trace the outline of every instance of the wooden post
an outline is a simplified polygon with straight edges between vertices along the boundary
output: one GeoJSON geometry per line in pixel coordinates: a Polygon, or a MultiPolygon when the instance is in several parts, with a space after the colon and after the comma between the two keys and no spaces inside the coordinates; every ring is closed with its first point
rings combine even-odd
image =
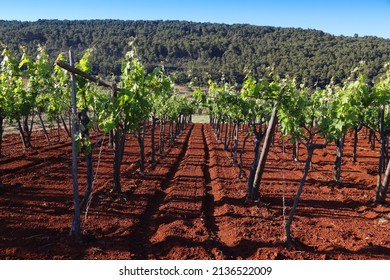
{"type": "Polygon", "coordinates": [[[100,79],[82,71],[74,67],[72,63],[70,64],[65,63],[65,62],[58,60],[57,59],[56,64],[59,66],[64,69],[68,71],[73,75],[76,74],[88,80],[96,83],[101,86],[109,88],[111,88],[115,91],[117,91],[121,89],[117,88],[115,83],[108,82],[100,79]]]}
{"type": "MultiPolygon", "coordinates": [[[[78,130],[77,118],[77,114],[76,85],[75,76],[73,72],[71,72],[72,103],[72,177],[73,187],[74,209],[74,216],[71,230],[69,235],[77,239],[80,237],[80,213],[79,192],[78,186],[77,163],[77,154],[76,147],[75,136],[78,130]]],[[[73,57],[72,52],[73,51],[69,50],[69,54],[70,66],[73,66],[73,57]]]]}

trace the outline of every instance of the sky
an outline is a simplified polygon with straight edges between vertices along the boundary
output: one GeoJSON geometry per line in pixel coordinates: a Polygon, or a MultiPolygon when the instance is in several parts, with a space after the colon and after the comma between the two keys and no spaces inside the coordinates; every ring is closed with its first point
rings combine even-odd
{"type": "Polygon", "coordinates": [[[390,0],[304,0],[300,1],[274,0],[199,0],[195,1],[181,0],[91,0],[65,0],[61,1],[51,0],[3,0],[1,4],[0,19],[5,20],[35,21],[39,19],[111,19],[134,20],[184,20],[196,22],[227,23],[225,24],[243,23],[264,26],[291,27],[307,29],[315,29],[336,35],[354,36],[356,33],[360,36],[376,36],[390,39],[390,0]]]}

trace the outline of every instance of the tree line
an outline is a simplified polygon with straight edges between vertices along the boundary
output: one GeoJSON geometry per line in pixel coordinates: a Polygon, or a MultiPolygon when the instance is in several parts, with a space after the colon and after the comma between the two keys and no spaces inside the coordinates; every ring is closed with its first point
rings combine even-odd
{"type": "Polygon", "coordinates": [[[176,82],[183,83],[194,81],[200,84],[206,84],[209,79],[216,80],[225,79],[232,84],[236,83],[241,84],[248,73],[255,77],[262,77],[271,70],[282,78],[295,78],[297,83],[304,83],[310,87],[325,87],[333,79],[333,83],[340,83],[348,78],[351,68],[361,61],[366,61],[365,75],[371,80],[381,73],[383,64],[390,59],[390,40],[371,36],[361,37],[335,36],[318,30],[237,24],[232,25],[211,23],[199,23],[183,21],[146,21],[100,20],[39,20],[35,22],[0,21],[0,42],[12,51],[20,53],[20,45],[24,46],[35,56],[40,45],[45,45],[49,56],[54,58],[60,52],[65,52],[71,47],[76,54],[82,54],[87,48],[92,47],[97,51],[93,59],[93,73],[105,76],[120,75],[121,62],[128,48],[129,37],[135,37],[139,56],[149,71],[163,64],[167,72],[175,77],[176,82]]]}

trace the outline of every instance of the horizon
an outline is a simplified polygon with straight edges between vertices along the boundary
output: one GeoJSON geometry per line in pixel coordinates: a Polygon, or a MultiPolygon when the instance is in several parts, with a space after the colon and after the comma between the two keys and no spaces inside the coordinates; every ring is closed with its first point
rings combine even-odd
{"type": "Polygon", "coordinates": [[[390,0],[357,1],[347,0],[343,1],[331,0],[311,1],[307,0],[297,1],[279,0],[275,1],[265,1],[243,0],[239,2],[231,0],[216,0],[212,1],[200,0],[195,2],[172,0],[161,1],[153,0],[146,1],[102,0],[98,2],[87,0],[82,1],[68,0],[65,6],[55,2],[50,2],[39,0],[33,2],[24,0],[3,3],[0,15],[0,20],[9,21],[34,22],[40,20],[121,20],[170,21],[185,21],[199,23],[211,23],[232,25],[237,24],[247,24],[257,26],[268,26],[286,28],[297,28],[321,31],[336,36],[372,36],[390,40],[390,25],[388,19],[390,15],[390,0]]]}

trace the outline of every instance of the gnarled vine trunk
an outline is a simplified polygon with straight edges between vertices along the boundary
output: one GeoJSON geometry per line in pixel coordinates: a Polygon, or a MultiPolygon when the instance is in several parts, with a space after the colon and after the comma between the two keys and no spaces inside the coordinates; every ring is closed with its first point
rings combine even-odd
{"type": "Polygon", "coordinates": [[[152,116],[151,133],[151,162],[154,163],[156,162],[155,157],[155,133],[156,119],[156,115],[154,112],[152,116]]]}
{"type": "Polygon", "coordinates": [[[138,127],[137,132],[137,138],[140,150],[140,174],[142,175],[146,174],[144,173],[145,167],[145,147],[144,143],[145,137],[146,123],[146,119],[143,123],[142,128],[138,127]]]}
{"type": "Polygon", "coordinates": [[[247,196],[245,200],[245,203],[249,201],[254,195],[253,190],[254,190],[253,186],[256,172],[259,162],[260,156],[260,145],[264,135],[261,131],[261,127],[259,132],[254,131],[255,136],[254,147],[254,159],[250,168],[250,172],[248,177],[247,186],[247,196]]]}
{"type": "Polygon", "coordinates": [[[323,148],[327,145],[323,144],[308,144],[307,149],[308,154],[306,160],[303,175],[300,181],[300,184],[296,195],[294,199],[293,205],[290,211],[289,217],[285,227],[285,232],[287,240],[287,244],[290,248],[293,244],[293,243],[291,235],[291,226],[298,203],[300,197],[310,168],[312,158],[314,150],[317,149],[323,148]]]}
{"type": "Polygon", "coordinates": [[[341,180],[341,173],[342,159],[344,143],[344,137],[341,137],[341,138],[335,141],[336,147],[336,157],[333,168],[333,173],[334,179],[336,182],[340,182],[341,180]]]}
{"type": "MultiPolygon", "coordinates": [[[[81,202],[80,203],[80,212],[82,212],[86,207],[91,195],[93,186],[93,165],[92,154],[92,150],[90,151],[85,151],[85,155],[87,170],[87,188],[85,192],[84,196],[81,202]]],[[[90,120],[87,113],[87,109],[85,109],[81,112],[80,117],[80,121],[82,125],[82,129],[81,133],[82,133],[84,137],[89,139],[89,128],[88,130],[90,120]]]]}
{"type": "Polygon", "coordinates": [[[120,193],[121,191],[121,186],[120,173],[123,156],[126,139],[126,128],[124,127],[118,127],[114,130],[113,135],[114,141],[114,152],[113,173],[113,189],[116,193],[120,193]]]}
{"type": "Polygon", "coordinates": [[[2,154],[2,150],[3,134],[4,130],[3,129],[4,118],[1,114],[0,117],[0,158],[2,154]]]}
{"type": "Polygon", "coordinates": [[[384,176],[383,181],[380,185],[377,191],[376,199],[376,203],[382,204],[385,203],[389,185],[390,179],[390,160],[387,165],[386,171],[384,176]]]}
{"type": "Polygon", "coordinates": [[[254,200],[257,200],[259,196],[259,189],[262,177],[265,167],[265,165],[269,150],[276,125],[278,121],[277,116],[277,108],[278,107],[274,106],[269,124],[267,130],[263,146],[260,157],[259,163],[257,167],[254,179],[253,185],[253,189],[251,193],[250,192],[251,196],[254,200]]]}

